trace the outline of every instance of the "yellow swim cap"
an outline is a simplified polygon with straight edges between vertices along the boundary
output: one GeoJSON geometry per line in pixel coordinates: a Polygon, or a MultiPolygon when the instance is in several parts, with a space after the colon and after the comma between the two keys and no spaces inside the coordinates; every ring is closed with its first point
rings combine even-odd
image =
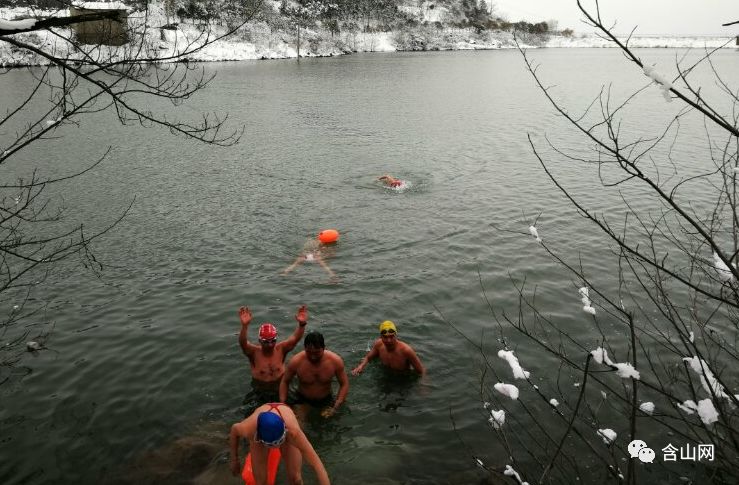
{"type": "Polygon", "coordinates": [[[395,325],[392,321],[386,320],[379,325],[379,329],[381,333],[384,331],[392,330],[392,332],[397,333],[397,330],[395,325]]]}

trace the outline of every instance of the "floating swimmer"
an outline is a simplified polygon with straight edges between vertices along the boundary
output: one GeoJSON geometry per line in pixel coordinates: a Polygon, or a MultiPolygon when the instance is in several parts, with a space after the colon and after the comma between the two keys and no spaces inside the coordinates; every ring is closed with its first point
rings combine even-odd
{"type": "Polygon", "coordinates": [[[294,262],[283,270],[281,274],[286,275],[302,263],[307,262],[317,262],[327,273],[333,282],[339,281],[337,276],[325,261],[325,258],[331,255],[328,250],[329,246],[333,245],[338,240],[339,234],[337,230],[329,229],[330,230],[321,231],[315,239],[311,238],[306,241],[299,255],[294,262]]]}
{"type": "Polygon", "coordinates": [[[386,174],[378,178],[378,180],[383,181],[386,186],[390,188],[398,189],[402,189],[408,186],[406,181],[399,179],[387,174],[386,174]]]}

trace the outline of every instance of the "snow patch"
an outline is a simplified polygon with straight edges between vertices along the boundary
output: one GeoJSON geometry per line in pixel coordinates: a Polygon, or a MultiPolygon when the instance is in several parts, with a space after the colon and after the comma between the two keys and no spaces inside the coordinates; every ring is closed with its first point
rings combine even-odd
{"type": "Polygon", "coordinates": [[[640,410],[645,413],[651,415],[653,414],[655,407],[654,403],[650,402],[643,402],[639,407],[640,410]]]}
{"type": "Polygon", "coordinates": [[[615,440],[617,436],[616,432],[609,428],[603,429],[598,429],[597,433],[603,440],[606,445],[612,444],[615,440]]]}
{"type": "Polygon", "coordinates": [[[491,416],[488,420],[492,427],[497,430],[500,429],[505,422],[505,410],[491,410],[491,416]]]}
{"type": "Polygon", "coordinates": [[[521,367],[517,358],[513,353],[513,351],[500,350],[497,356],[507,361],[513,372],[514,378],[519,379],[526,379],[529,377],[530,373],[521,367]]]}
{"type": "Polygon", "coordinates": [[[514,400],[518,399],[519,395],[519,391],[517,387],[513,385],[509,384],[501,383],[496,383],[494,386],[495,390],[508,397],[514,400]]]}

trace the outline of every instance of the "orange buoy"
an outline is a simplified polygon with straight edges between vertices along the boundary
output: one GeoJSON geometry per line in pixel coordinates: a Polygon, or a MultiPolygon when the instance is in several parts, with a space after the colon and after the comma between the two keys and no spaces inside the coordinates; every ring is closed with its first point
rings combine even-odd
{"type": "MultiPolygon", "coordinates": [[[[270,448],[267,461],[267,483],[270,485],[274,485],[280,460],[281,460],[281,454],[279,448],[270,448]]],[[[251,456],[251,453],[248,453],[242,472],[242,478],[246,485],[257,485],[253,475],[251,456]]]]}
{"type": "Polygon", "coordinates": [[[318,234],[318,238],[321,243],[332,243],[337,241],[339,237],[339,232],[334,229],[328,229],[322,231],[318,234]]]}

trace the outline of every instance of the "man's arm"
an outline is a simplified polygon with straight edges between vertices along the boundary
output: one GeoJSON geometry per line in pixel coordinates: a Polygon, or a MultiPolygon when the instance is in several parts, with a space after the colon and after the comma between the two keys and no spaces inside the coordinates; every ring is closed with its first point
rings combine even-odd
{"type": "Polygon", "coordinates": [[[330,485],[330,480],[327,472],[320,458],[305,435],[299,427],[295,431],[293,445],[299,449],[303,458],[315,471],[319,485],[330,485]]]}
{"type": "Polygon", "coordinates": [[[411,365],[421,376],[425,375],[426,371],[419,358],[413,348],[408,345],[406,348],[406,356],[411,365]]]}
{"type": "Polygon", "coordinates": [[[297,356],[293,356],[290,360],[287,365],[279,386],[279,398],[280,402],[285,403],[287,400],[290,382],[295,374],[297,366],[297,362],[296,360],[297,356]]]}
{"type": "Polygon", "coordinates": [[[335,375],[340,385],[336,400],[333,406],[334,413],[343,404],[346,399],[349,389],[349,382],[348,377],[345,371],[345,368],[343,360],[340,356],[336,355],[336,368],[335,375]]]}
{"type": "Polygon", "coordinates": [[[239,335],[239,343],[244,354],[251,359],[253,358],[254,354],[258,348],[258,346],[249,343],[247,337],[248,331],[248,327],[252,319],[252,314],[249,308],[243,305],[239,310],[239,315],[241,323],[241,329],[239,335]]]}
{"type": "Polygon", "coordinates": [[[369,362],[371,360],[379,355],[379,345],[381,345],[381,341],[377,340],[374,344],[372,348],[364,357],[360,362],[358,366],[351,371],[352,375],[356,376],[362,373],[365,368],[369,362]]]}
{"type": "Polygon", "coordinates": [[[298,310],[295,316],[298,325],[292,335],[280,344],[284,351],[284,356],[295,348],[302,338],[305,332],[305,327],[308,322],[308,314],[306,305],[302,305],[298,310]]]}

